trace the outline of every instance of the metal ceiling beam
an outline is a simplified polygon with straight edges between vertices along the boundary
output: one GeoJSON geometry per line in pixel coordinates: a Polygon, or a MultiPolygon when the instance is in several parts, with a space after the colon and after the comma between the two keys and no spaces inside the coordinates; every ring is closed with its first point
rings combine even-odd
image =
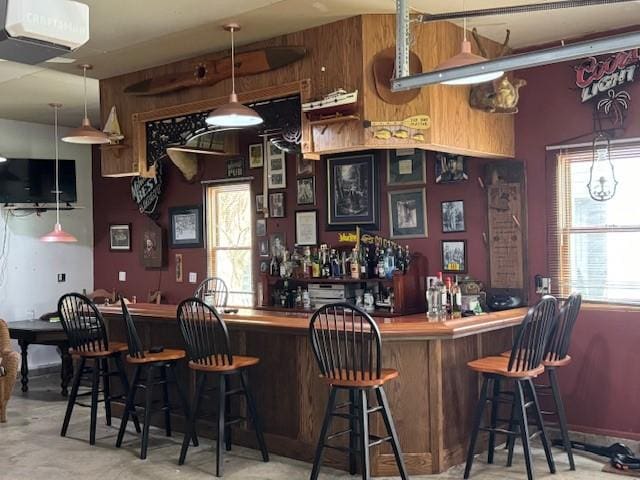
{"type": "Polygon", "coordinates": [[[429,72],[393,79],[391,83],[392,91],[396,92],[441,83],[445,81],[460,79],[482,74],[504,71],[505,72],[557,63],[636,48],[640,45],[640,32],[631,32],[608,37],[519,54],[512,55],[467,66],[429,72]]]}

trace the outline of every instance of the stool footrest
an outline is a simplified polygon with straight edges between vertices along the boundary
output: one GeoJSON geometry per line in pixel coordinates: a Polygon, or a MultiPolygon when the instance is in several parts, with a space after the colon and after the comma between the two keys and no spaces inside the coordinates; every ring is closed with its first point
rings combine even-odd
{"type": "Polygon", "coordinates": [[[352,430],[351,429],[347,429],[345,430],[339,431],[327,436],[326,439],[327,440],[333,440],[331,439],[337,438],[346,434],[351,433],[352,430]]]}
{"type": "Polygon", "coordinates": [[[377,406],[367,410],[368,414],[373,413],[384,410],[382,406],[377,406]]]}
{"type": "Polygon", "coordinates": [[[379,437],[375,435],[369,435],[369,440],[374,440],[369,442],[369,447],[372,447],[383,443],[392,440],[392,437],[390,436],[383,437],[379,437]]]}
{"type": "Polygon", "coordinates": [[[324,443],[322,447],[327,448],[339,451],[348,453],[350,452],[358,454],[360,453],[360,449],[351,449],[347,447],[343,447],[331,445],[324,443]]]}
{"type": "Polygon", "coordinates": [[[335,417],[337,417],[349,420],[350,419],[355,419],[359,418],[359,416],[354,414],[342,413],[332,413],[331,415],[335,417]]]}
{"type": "Polygon", "coordinates": [[[509,436],[518,434],[518,432],[501,428],[481,427],[478,429],[482,431],[497,433],[498,434],[503,434],[509,436]]]}

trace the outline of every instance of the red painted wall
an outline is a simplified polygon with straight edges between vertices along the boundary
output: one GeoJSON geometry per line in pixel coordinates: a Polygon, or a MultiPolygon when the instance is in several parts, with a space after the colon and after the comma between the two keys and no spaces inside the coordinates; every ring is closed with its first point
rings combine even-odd
{"type": "MultiPolygon", "coordinates": [[[[575,361],[559,373],[563,391],[569,423],[577,430],[606,433],[632,438],[640,438],[640,418],[636,414],[640,400],[640,388],[634,369],[640,362],[640,313],[583,309],[575,329],[570,353],[575,361]]],[[[547,145],[588,142],[593,138],[588,136],[575,140],[568,140],[593,131],[592,106],[580,104],[580,92],[575,89],[575,75],[572,64],[559,64],[518,72],[517,76],[526,79],[529,84],[521,91],[520,112],[516,118],[516,157],[526,163],[528,198],[529,245],[528,256],[531,274],[547,272],[547,231],[548,199],[550,194],[548,178],[551,174],[545,162],[547,145]]],[[[617,137],[640,137],[640,80],[627,88],[632,98],[625,131],[617,137]]],[[[532,290],[530,298],[536,298],[532,290]]],[[[635,179],[617,179],[622,181],[635,179]]]]}

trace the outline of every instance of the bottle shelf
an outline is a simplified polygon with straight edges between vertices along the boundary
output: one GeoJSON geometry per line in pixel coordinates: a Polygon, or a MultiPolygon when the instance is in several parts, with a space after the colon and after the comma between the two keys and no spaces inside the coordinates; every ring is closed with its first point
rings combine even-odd
{"type": "Polygon", "coordinates": [[[289,282],[309,284],[309,283],[322,284],[352,284],[375,283],[381,283],[386,285],[384,286],[391,286],[393,283],[393,279],[379,278],[356,279],[350,278],[315,278],[311,277],[307,278],[305,277],[299,278],[291,277],[287,278],[265,275],[268,279],[268,283],[272,285],[281,281],[288,280],[289,282]]]}

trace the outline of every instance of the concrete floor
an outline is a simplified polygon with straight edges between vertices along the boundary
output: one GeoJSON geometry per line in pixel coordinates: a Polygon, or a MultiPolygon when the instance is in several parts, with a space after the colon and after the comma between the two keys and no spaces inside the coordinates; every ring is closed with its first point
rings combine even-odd
{"type": "MultiPolygon", "coordinates": [[[[60,437],[59,432],[64,413],[66,402],[59,394],[57,378],[53,375],[31,379],[28,395],[19,392],[19,383],[8,407],[8,423],[0,425],[0,480],[26,479],[31,480],[67,480],[71,478],[110,479],[148,479],[159,480],[179,478],[200,479],[211,479],[215,471],[215,457],[212,442],[205,440],[199,448],[190,448],[187,465],[178,466],[177,461],[182,436],[178,433],[172,438],[164,437],[162,432],[152,429],[148,458],[144,461],[138,460],[139,442],[133,434],[127,434],[122,450],[114,447],[118,423],[117,418],[112,427],[104,426],[100,411],[96,446],[90,447],[88,441],[89,409],[76,407],[67,438],[60,437]]],[[[272,455],[270,463],[262,463],[258,451],[235,447],[225,457],[225,478],[229,480],[307,480],[312,465],[272,455]]],[[[558,472],[555,476],[548,473],[542,450],[537,448],[534,453],[537,478],[558,480],[581,479],[617,479],[622,477],[601,472],[603,461],[576,454],[577,471],[570,473],[565,455],[559,450],[554,450],[558,472]]],[[[494,465],[487,465],[484,456],[476,460],[471,476],[472,480],[506,479],[526,479],[523,456],[517,452],[513,468],[504,468],[505,452],[500,448],[494,465]]],[[[462,479],[464,466],[456,466],[444,474],[433,476],[412,476],[411,479],[462,479]]],[[[320,476],[323,480],[356,478],[342,472],[324,468],[320,476]]]]}

